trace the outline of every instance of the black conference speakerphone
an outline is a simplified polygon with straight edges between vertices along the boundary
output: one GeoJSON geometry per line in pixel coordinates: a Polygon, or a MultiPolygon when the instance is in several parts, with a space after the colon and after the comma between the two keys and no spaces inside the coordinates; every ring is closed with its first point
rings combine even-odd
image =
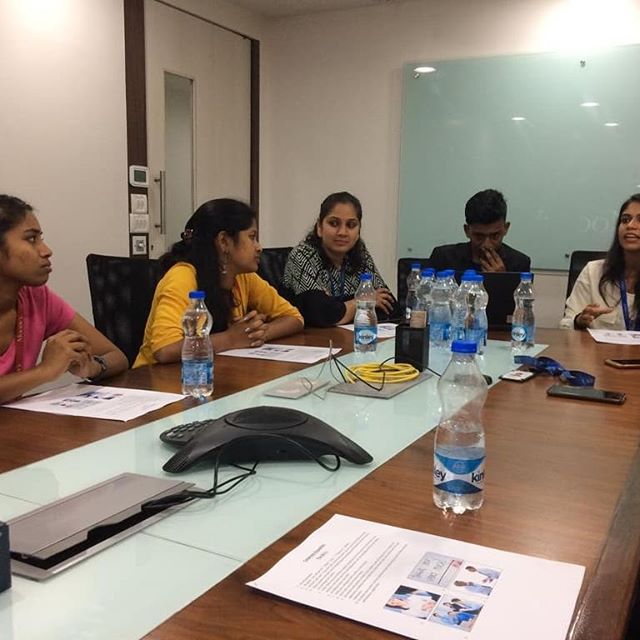
{"type": "Polygon", "coordinates": [[[366,464],[372,461],[371,455],[354,442],[329,425],[315,417],[300,411],[281,407],[260,406],[229,413],[219,418],[193,422],[173,427],[160,434],[160,439],[167,444],[179,447],[178,452],[162,466],[166,472],[179,473],[204,460],[211,459],[221,463],[251,462],[257,460],[297,460],[332,455],[339,456],[355,464],[366,464]]]}

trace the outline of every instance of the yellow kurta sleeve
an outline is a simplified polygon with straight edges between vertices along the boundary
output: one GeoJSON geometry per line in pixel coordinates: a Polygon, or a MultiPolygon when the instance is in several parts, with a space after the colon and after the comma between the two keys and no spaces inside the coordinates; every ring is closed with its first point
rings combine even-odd
{"type": "Polygon", "coordinates": [[[255,310],[267,316],[267,322],[280,317],[290,316],[296,318],[304,325],[304,320],[298,309],[277,293],[276,289],[255,273],[245,273],[237,276],[235,282],[233,293],[236,304],[233,310],[233,321],[238,320],[251,311],[255,310]]]}
{"type": "Polygon", "coordinates": [[[189,292],[198,288],[195,269],[192,265],[185,263],[178,263],[171,267],[157,285],[152,304],[151,310],[146,324],[143,343],[132,368],[156,363],[153,354],[160,349],[183,339],[182,318],[189,303],[189,292]]]}

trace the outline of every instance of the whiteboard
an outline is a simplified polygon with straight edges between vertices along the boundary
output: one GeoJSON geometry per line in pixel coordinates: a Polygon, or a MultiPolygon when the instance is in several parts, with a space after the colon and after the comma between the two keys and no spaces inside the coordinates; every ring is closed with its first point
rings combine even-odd
{"type": "Polygon", "coordinates": [[[511,228],[505,242],[531,256],[533,269],[567,269],[572,250],[606,250],[612,241],[619,206],[630,195],[640,191],[640,45],[631,45],[588,54],[548,53],[435,62],[422,61],[405,65],[400,172],[398,239],[398,256],[429,257],[433,246],[466,241],[463,230],[465,202],[476,192],[488,188],[500,189],[506,197],[511,228]],[[436,67],[436,72],[417,76],[413,69],[423,63],[436,67]],[[582,106],[588,102],[598,102],[598,106],[582,106]]]}

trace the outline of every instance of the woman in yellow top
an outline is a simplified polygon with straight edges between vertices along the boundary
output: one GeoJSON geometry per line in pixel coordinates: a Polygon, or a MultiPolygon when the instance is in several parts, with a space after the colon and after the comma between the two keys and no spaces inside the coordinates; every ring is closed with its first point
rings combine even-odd
{"type": "Polygon", "coordinates": [[[204,290],[206,304],[213,317],[212,341],[214,352],[237,348],[258,347],[270,340],[299,332],[305,326],[298,310],[278,294],[274,288],[256,274],[261,250],[257,237],[256,215],[248,205],[234,199],[215,199],[202,204],[187,222],[182,237],[160,260],[164,275],[157,286],[147,322],[142,346],[133,368],[147,364],[176,362],[180,360],[183,339],[182,318],[189,301],[188,295],[191,290],[204,290]]]}

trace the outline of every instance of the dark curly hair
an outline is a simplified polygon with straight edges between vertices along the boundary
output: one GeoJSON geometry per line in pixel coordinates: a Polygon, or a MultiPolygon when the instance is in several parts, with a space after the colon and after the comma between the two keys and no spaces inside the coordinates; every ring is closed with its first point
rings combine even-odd
{"type": "Polygon", "coordinates": [[[188,220],[181,240],[174,244],[169,251],[159,259],[163,273],[179,262],[187,262],[196,268],[198,288],[205,292],[205,302],[213,317],[213,332],[219,332],[227,329],[232,313],[234,302],[231,291],[221,288],[220,260],[215,247],[215,240],[220,232],[224,232],[235,241],[241,231],[248,229],[256,220],[256,214],[247,204],[237,200],[226,198],[221,198],[208,201],[201,205],[188,220]]]}
{"type": "MultiPolygon", "coordinates": [[[[605,301],[609,304],[616,304],[620,301],[608,301],[605,296],[604,290],[607,283],[617,288],[621,279],[625,277],[625,261],[624,252],[620,244],[618,233],[621,217],[631,203],[636,203],[640,204],[640,192],[631,196],[621,205],[615,227],[613,241],[606,255],[602,275],[599,282],[599,291],[605,301]]],[[[640,276],[636,281],[633,293],[635,294],[634,307],[636,318],[640,312],[640,276]]]]}
{"type": "Polygon", "coordinates": [[[502,193],[494,189],[486,189],[475,194],[468,200],[465,206],[465,220],[467,224],[488,224],[496,222],[500,220],[506,220],[507,214],[507,205],[502,193]]]}
{"type": "Polygon", "coordinates": [[[33,209],[30,205],[19,198],[4,194],[0,194],[0,247],[4,246],[4,237],[7,232],[19,224],[24,220],[28,213],[32,213],[33,209]]]}
{"type": "MultiPolygon", "coordinates": [[[[323,248],[321,239],[317,233],[317,224],[320,223],[329,215],[336,205],[341,204],[351,205],[354,209],[359,222],[361,223],[362,219],[362,207],[359,199],[348,192],[344,191],[333,193],[326,197],[321,204],[319,214],[316,222],[306,236],[305,241],[315,247],[322,260],[323,264],[326,268],[331,268],[331,260],[323,248]]],[[[345,260],[345,270],[349,273],[359,273],[365,261],[366,250],[364,242],[359,236],[354,246],[347,254],[345,260]]]]}

